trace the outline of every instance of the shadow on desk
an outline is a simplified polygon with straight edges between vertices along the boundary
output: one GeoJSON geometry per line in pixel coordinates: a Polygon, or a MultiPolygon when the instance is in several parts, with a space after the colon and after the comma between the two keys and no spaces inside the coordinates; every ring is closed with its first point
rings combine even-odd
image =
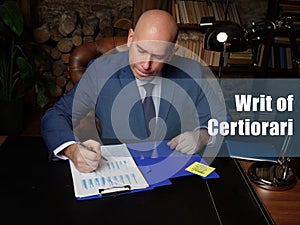
{"type": "Polygon", "coordinates": [[[73,189],[71,176],[68,161],[48,161],[47,152],[41,137],[17,137],[8,138],[0,148],[0,159],[1,183],[0,188],[2,195],[1,203],[4,207],[3,220],[7,217],[11,224],[18,222],[34,224],[75,224],[120,224],[125,225],[144,224],[159,225],[178,224],[239,225],[263,225],[274,224],[268,213],[260,201],[238,161],[228,158],[216,158],[212,164],[222,178],[209,180],[204,180],[197,175],[172,179],[172,185],[164,186],[148,191],[122,195],[121,196],[80,201],[76,200],[73,189]],[[9,214],[15,214],[12,218],[9,214]]]}

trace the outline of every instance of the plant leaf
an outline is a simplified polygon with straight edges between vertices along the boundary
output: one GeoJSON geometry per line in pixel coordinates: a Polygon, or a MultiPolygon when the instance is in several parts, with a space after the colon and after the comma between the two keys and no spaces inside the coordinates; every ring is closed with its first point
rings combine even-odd
{"type": "Polygon", "coordinates": [[[19,36],[22,34],[24,27],[23,21],[23,17],[21,9],[16,1],[3,1],[5,2],[1,5],[0,6],[0,16],[3,21],[13,32],[19,36]]]}
{"type": "Polygon", "coordinates": [[[33,74],[34,74],[33,71],[32,65],[23,57],[18,57],[16,60],[16,62],[18,66],[20,72],[20,76],[23,80],[24,79],[32,78],[33,74]]]}
{"type": "Polygon", "coordinates": [[[37,94],[37,101],[38,105],[42,108],[45,107],[46,103],[47,103],[47,99],[45,95],[45,88],[39,88],[37,94]]]}

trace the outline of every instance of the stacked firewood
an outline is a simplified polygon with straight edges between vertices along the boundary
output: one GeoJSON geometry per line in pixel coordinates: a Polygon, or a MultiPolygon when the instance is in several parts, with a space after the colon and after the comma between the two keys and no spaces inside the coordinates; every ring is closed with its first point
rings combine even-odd
{"type": "MultiPolygon", "coordinates": [[[[44,24],[33,30],[33,34],[34,40],[42,46],[42,48],[50,55],[51,66],[40,66],[41,73],[48,78],[55,80],[56,85],[56,89],[55,93],[51,93],[52,96],[57,97],[61,96],[65,92],[71,89],[73,85],[69,78],[68,67],[70,54],[74,48],[86,42],[94,41],[101,37],[106,37],[121,34],[117,34],[113,24],[117,21],[113,21],[109,18],[100,18],[93,16],[86,18],[80,18],[79,14],[73,11],[69,11],[63,13],[56,24],[44,24]]],[[[118,30],[118,32],[126,32],[127,26],[126,28],[118,30]]]]}

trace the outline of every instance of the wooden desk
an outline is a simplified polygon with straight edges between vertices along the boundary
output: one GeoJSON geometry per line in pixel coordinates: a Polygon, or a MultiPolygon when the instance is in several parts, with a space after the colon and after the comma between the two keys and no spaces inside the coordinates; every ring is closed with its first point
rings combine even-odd
{"type": "Polygon", "coordinates": [[[0,145],[6,140],[7,136],[0,136],[0,145]]]}
{"type": "MultiPolygon", "coordinates": [[[[256,191],[276,224],[277,225],[299,225],[300,223],[300,182],[297,177],[297,182],[295,186],[289,190],[281,191],[272,191],[263,189],[253,183],[253,185],[256,191]]],[[[246,172],[253,162],[241,160],[241,163],[246,172]]]]}

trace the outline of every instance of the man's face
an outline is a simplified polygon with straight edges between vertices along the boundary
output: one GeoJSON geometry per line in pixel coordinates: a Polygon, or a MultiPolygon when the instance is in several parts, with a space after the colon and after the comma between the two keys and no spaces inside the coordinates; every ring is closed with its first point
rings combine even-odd
{"type": "Polygon", "coordinates": [[[136,78],[143,78],[151,76],[155,76],[159,75],[164,65],[170,58],[172,54],[171,48],[172,50],[173,43],[158,41],[140,41],[136,42],[132,42],[129,48],[129,59],[131,67],[133,73],[136,78]]]}

